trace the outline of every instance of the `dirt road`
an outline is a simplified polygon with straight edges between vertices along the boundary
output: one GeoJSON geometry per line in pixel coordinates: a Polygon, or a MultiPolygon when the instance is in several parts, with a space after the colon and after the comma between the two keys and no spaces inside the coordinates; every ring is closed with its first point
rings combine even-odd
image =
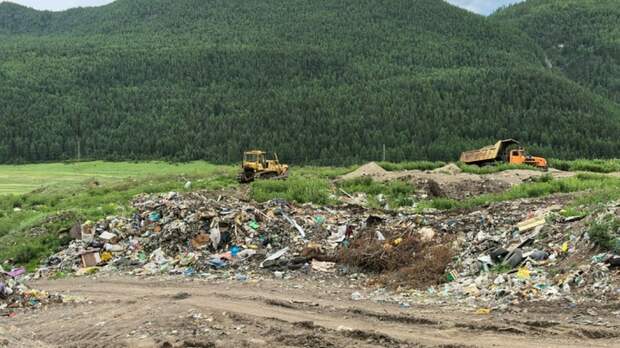
{"type": "Polygon", "coordinates": [[[620,324],[617,304],[595,309],[579,305],[573,309],[561,304],[532,306],[508,313],[474,314],[472,310],[458,309],[453,305],[413,305],[409,308],[400,308],[398,304],[350,300],[353,291],[365,292],[349,284],[300,279],[290,280],[266,280],[255,282],[189,280],[184,278],[162,280],[118,277],[97,279],[77,278],[33,283],[36,287],[85,298],[86,302],[51,306],[43,310],[18,312],[15,318],[0,318],[0,346],[21,347],[297,347],[579,347],[617,347],[620,324]]]}

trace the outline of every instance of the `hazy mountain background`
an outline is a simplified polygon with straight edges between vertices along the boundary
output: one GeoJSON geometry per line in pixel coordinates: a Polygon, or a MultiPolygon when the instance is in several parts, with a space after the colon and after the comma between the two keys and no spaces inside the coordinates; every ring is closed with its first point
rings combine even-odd
{"type": "Polygon", "coordinates": [[[2,0],[1,2],[10,2],[39,10],[44,10],[59,11],[78,7],[82,7],[99,6],[111,3],[114,0],[9,0],[11,1],[2,0]]]}
{"type": "MultiPolygon", "coordinates": [[[[39,10],[47,10],[58,11],[78,7],[101,6],[112,2],[115,0],[11,0],[11,2],[39,10]]],[[[469,10],[476,13],[487,15],[500,7],[519,2],[524,0],[448,0],[449,3],[469,10]]]]}

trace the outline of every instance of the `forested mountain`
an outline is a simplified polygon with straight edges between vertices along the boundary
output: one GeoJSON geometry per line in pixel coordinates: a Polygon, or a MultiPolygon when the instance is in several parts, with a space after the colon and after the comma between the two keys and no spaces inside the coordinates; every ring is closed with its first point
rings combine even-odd
{"type": "Polygon", "coordinates": [[[530,35],[547,53],[552,65],[564,72],[567,76],[601,94],[620,102],[620,1],[616,0],[528,0],[528,1],[510,6],[495,13],[492,18],[501,22],[514,24],[530,35]]]}
{"type": "Polygon", "coordinates": [[[242,150],[255,146],[277,151],[282,159],[293,163],[342,164],[378,158],[385,143],[389,160],[422,159],[456,159],[462,149],[489,143],[498,138],[519,138],[542,155],[570,158],[580,156],[612,157],[620,154],[620,107],[545,65],[545,53],[530,37],[515,27],[484,18],[435,0],[119,0],[107,6],[54,13],[36,11],[12,4],[0,4],[0,162],[41,161],[76,158],[79,146],[82,158],[129,159],[165,158],[178,160],[203,159],[219,162],[237,161],[242,150]]]}

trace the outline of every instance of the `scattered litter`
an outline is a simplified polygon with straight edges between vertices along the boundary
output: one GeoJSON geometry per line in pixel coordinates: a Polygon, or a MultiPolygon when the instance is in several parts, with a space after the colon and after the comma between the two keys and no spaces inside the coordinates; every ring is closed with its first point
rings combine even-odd
{"type": "Polygon", "coordinates": [[[286,247],[270,255],[261,263],[260,267],[263,267],[265,263],[265,262],[270,261],[276,260],[281,257],[288,252],[289,248],[287,247],[286,247]]]}
{"type": "Polygon", "coordinates": [[[530,278],[530,274],[531,274],[530,270],[526,267],[521,267],[517,272],[517,277],[523,280],[531,279],[530,278]]]}
{"type": "Polygon", "coordinates": [[[101,239],[104,240],[109,241],[117,237],[116,234],[105,231],[99,235],[100,240],[101,239]]]}
{"type": "Polygon", "coordinates": [[[523,254],[521,250],[522,249],[515,249],[506,256],[506,264],[507,264],[512,268],[514,268],[518,266],[523,260],[523,254]]]}
{"type": "Polygon", "coordinates": [[[429,227],[422,227],[418,232],[420,236],[422,241],[426,241],[426,242],[430,241],[435,237],[436,233],[434,229],[429,227]]]}
{"type": "Polygon", "coordinates": [[[312,270],[317,271],[331,273],[335,272],[335,263],[333,262],[323,262],[315,260],[313,260],[312,263],[312,270]]]}
{"type": "Polygon", "coordinates": [[[173,296],[173,299],[180,300],[186,299],[192,296],[190,295],[192,294],[185,292],[179,292],[173,296]]]}
{"type": "Polygon", "coordinates": [[[479,308],[475,313],[479,315],[487,315],[491,313],[491,308],[479,308]]]}
{"type": "Polygon", "coordinates": [[[301,226],[292,218],[285,214],[283,214],[284,218],[296,228],[302,238],[305,238],[305,232],[301,226]]]}
{"type": "Polygon", "coordinates": [[[72,301],[76,303],[79,299],[75,298],[73,299],[57,294],[53,294],[28,287],[22,280],[25,273],[25,268],[15,268],[5,273],[0,266],[0,317],[7,317],[11,318],[16,316],[15,310],[21,308],[40,308],[46,305],[53,304],[58,304],[72,301]]]}
{"type": "Polygon", "coordinates": [[[362,295],[361,294],[361,293],[356,291],[351,294],[351,299],[355,301],[358,301],[363,299],[362,295]]]}
{"type": "MultiPolygon", "coordinates": [[[[455,213],[428,212],[421,214],[409,211],[390,212],[367,209],[353,204],[334,206],[298,205],[278,199],[262,203],[248,202],[231,195],[197,191],[137,196],[132,202],[135,213],[132,217],[111,216],[96,222],[86,221],[73,231],[77,238],[62,250],[45,260],[32,277],[50,276],[59,272],[83,275],[116,272],[138,275],[170,274],[191,277],[220,277],[243,282],[263,276],[272,276],[285,282],[300,274],[321,277],[349,276],[353,279],[385,280],[390,271],[404,279],[397,291],[407,292],[406,286],[414,286],[412,275],[429,273],[438,276],[419,286],[423,294],[439,301],[452,301],[475,304],[477,309],[501,308],[527,301],[552,300],[580,301],[580,296],[589,296],[599,302],[619,294],[612,281],[620,264],[620,258],[612,253],[599,251],[588,236],[586,224],[604,214],[617,214],[617,202],[610,202],[607,209],[581,219],[564,219],[552,207],[563,203],[562,198],[526,199],[495,203],[476,209],[455,213]],[[340,256],[345,252],[358,252],[357,262],[354,267],[340,256]],[[440,241],[449,246],[444,254],[434,254],[440,241]],[[446,264],[439,263],[436,255],[444,255],[446,264]],[[572,257],[585,255],[576,264],[572,257]],[[409,262],[415,253],[416,263],[409,262]],[[409,273],[400,273],[405,267],[409,273]]],[[[1,279],[1,296],[10,297],[20,290],[1,279]]],[[[24,276],[12,271],[2,273],[3,277],[24,276]]],[[[361,292],[351,293],[351,300],[362,300],[361,292]]]]}
{"type": "Polygon", "coordinates": [[[518,227],[519,232],[524,232],[536,227],[545,223],[545,217],[544,215],[540,215],[526,220],[525,220],[517,224],[517,229],[518,227]]]}

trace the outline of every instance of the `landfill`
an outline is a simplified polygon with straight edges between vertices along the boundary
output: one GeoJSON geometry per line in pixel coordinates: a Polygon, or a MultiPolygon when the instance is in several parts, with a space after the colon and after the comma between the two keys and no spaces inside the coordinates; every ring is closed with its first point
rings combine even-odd
{"type": "Polygon", "coordinates": [[[457,271],[450,274],[452,281],[445,284],[441,290],[446,294],[458,295],[468,302],[483,302],[495,308],[503,308],[523,302],[538,301],[555,301],[559,300],[575,303],[585,300],[605,301],[610,298],[618,298],[619,292],[618,284],[612,282],[612,278],[618,279],[618,272],[613,270],[613,260],[618,259],[612,252],[600,252],[590,239],[581,222],[564,218],[552,211],[539,211],[535,217],[526,220],[510,229],[500,230],[488,229],[466,235],[466,244],[470,245],[460,253],[457,260],[448,267],[457,271]],[[589,258],[591,251],[596,253],[589,258]]]}
{"type": "Polygon", "coordinates": [[[247,277],[249,273],[270,272],[277,276],[284,272],[297,271],[335,274],[339,249],[346,248],[357,235],[367,230],[384,239],[383,233],[389,236],[411,232],[412,221],[392,212],[373,213],[358,205],[323,206],[294,204],[278,199],[259,204],[242,200],[233,195],[213,196],[206,192],[179,193],[172,192],[165,194],[141,195],[132,202],[136,212],[132,217],[111,216],[98,222],[87,221],[79,226],[79,236],[64,249],[48,258],[35,274],[34,278],[48,276],[61,272],[82,275],[110,272],[126,272],[133,275],[159,275],[210,276],[219,271],[236,279],[247,277]]]}
{"type": "Polygon", "coordinates": [[[6,271],[0,265],[0,316],[12,317],[16,315],[16,310],[24,308],[39,308],[51,304],[58,304],[73,300],[67,297],[57,294],[51,294],[45,291],[34,289],[29,287],[22,281],[27,271],[23,268],[16,268],[6,271]]]}
{"type": "MultiPolygon", "coordinates": [[[[543,301],[558,301],[574,305],[586,302],[605,303],[609,300],[618,300],[620,296],[620,272],[617,252],[603,250],[592,241],[588,232],[590,223],[611,216],[620,217],[620,202],[611,202],[591,216],[564,216],[562,208],[563,197],[543,200],[522,200],[492,204],[482,210],[477,210],[461,215],[436,219],[431,224],[441,232],[455,234],[454,249],[457,250],[452,262],[446,267],[446,278],[444,283],[423,290],[405,291],[395,298],[398,302],[413,298],[420,299],[421,294],[430,295],[430,302],[458,302],[462,304],[487,310],[505,310],[519,304],[543,301]]],[[[616,241],[620,246],[620,231],[616,231],[616,241]]],[[[386,297],[379,290],[379,298],[386,297]]]]}
{"type": "MultiPolygon", "coordinates": [[[[125,271],[137,275],[169,274],[192,275],[207,274],[212,271],[233,269],[239,272],[259,269],[278,270],[312,269],[313,256],[324,255],[345,240],[345,233],[364,224],[360,217],[346,215],[343,211],[351,212],[349,207],[320,207],[309,205],[293,205],[283,200],[274,200],[261,204],[250,203],[231,196],[210,197],[203,192],[183,193],[173,192],[161,195],[141,195],[132,202],[137,212],[130,218],[120,217],[109,217],[101,221],[83,223],[80,227],[80,237],[70,243],[67,248],[50,257],[38,271],[38,275],[47,275],[62,271],[83,274],[98,272],[125,271]]],[[[315,269],[328,266],[316,264],[315,269]]]]}
{"type": "Polygon", "coordinates": [[[455,302],[497,310],[524,302],[561,300],[576,303],[586,299],[599,301],[619,296],[617,254],[600,250],[588,237],[588,222],[602,216],[619,214],[619,202],[611,202],[601,211],[588,217],[563,217],[562,207],[569,198],[561,195],[543,199],[526,199],[491,204],[483,208],[466,211],[443,212],[430,209],[420,213],[369,209],[352,203],[333,206],[301,205],[278,199],[263,203],[250,202],[232,195],[214,195],[208,192],[197,191],[189,193],[143,194],[134,199],[135,214],[130,217],[111,216],[98,222],[87,221],[79,226],[79,235],[68,247],[47,259],[33,277],[40,277],[66,271],[81,275],[109,272],[125,272],[132,275],[155,275],[212,276],[216,274],[242,281],[259,274],[270,274],[278,280],[293,272],[338,277],[353,273],[362,273],[386,279],[386,273],[399,273],[398,283],[386,281],[382,285],[397,284],[398,289],[387,289],[400,301],[407,297],[424,295],[431,302],[455,302]],[[450,257],[440,261],[431,251],[438,246],[449,246],[450,257]],[[361,245],[365,247],[361,256],[352,253],[361,245]]]}

